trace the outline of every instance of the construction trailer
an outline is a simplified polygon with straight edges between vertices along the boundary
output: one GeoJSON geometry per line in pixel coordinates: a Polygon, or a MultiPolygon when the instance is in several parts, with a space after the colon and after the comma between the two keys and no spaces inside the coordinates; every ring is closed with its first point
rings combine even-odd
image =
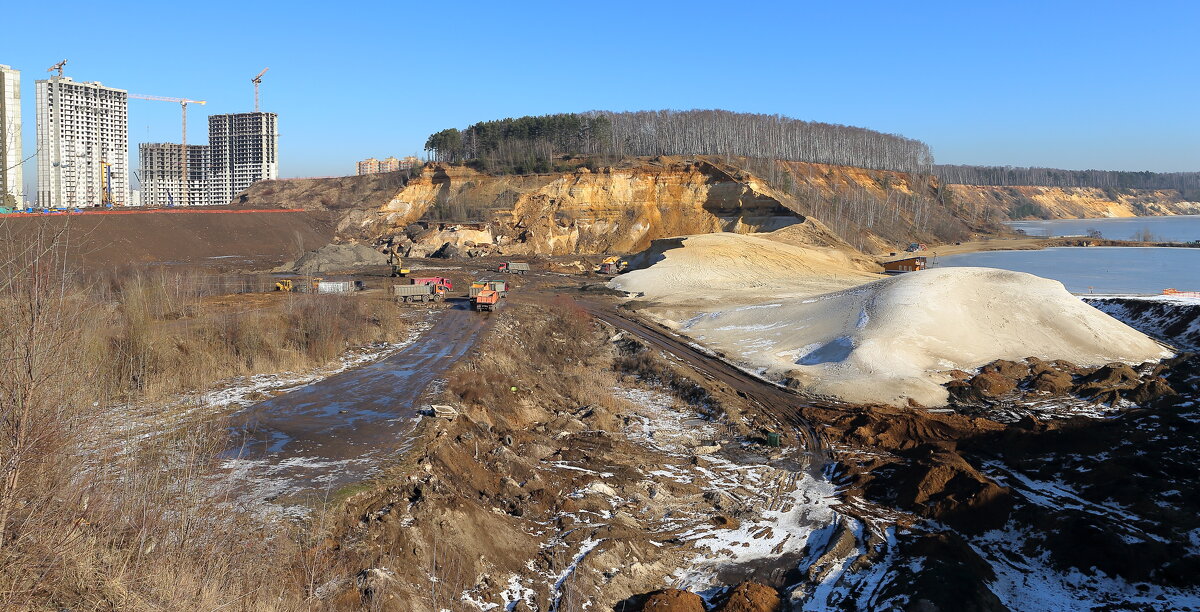
{"type": "Polygon", "coordinates": [[[352,281],[341,281],[319,280],[315,282],[316,294],[335,294],[352,293],[355,289],[355,283],[352,281]]]}
{"type": "Polygon", "coordinates": [[[923,270],[927,268],[927,258],[924,256],[917,256],[882,263],[886,273],[893,274],[923,270]]]}
{"type": "Polygon", "coordinates": [[[531,270],[528,263],[518,262],[503,262],[498,267],[496,271],[513,274],[524,275],[531,270]]]}
{"type": "Polygon", "coordinates": [[[437,285],[427,284],[412,284],[404,285],[398,284],[392,286],[392,295],[395,301],[402,303],[421,303],[441,301],[444,297],[444,291],[439,293],[437,285]]]}

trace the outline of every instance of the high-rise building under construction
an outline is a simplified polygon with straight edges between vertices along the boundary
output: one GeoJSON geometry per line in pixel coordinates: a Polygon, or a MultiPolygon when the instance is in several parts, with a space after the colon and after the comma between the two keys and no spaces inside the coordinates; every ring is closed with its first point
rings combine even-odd
{"type": "Polygon", "coordinates": [[[21,107],[20,88],[20,72],[5,65],[0,65],[0,207],[15,207],[24,203],[21,107]]]}
{"type": "Polygon", "coordinates": [[[36,81],[37,139],[38,155],[38,205],[58,208],[96,206],[106,203],[123,206],[127,201],[128,185],[128,96],[127,91],[104,86],[98,82],[76,82],[65,76],[53,76],[48,79],[36,81]]]}
{"type": "Polygon", "coordinates": [[[180,171],[181,144],[172,143],[140,143],[139,148],[139,175],[142,194],[142,205],[154,207],[177,206],[200,206],[212,204],[210,189],[210,151],[208,145],[187,145],[188,167],[187,202],[181,202],[180,171]]]}
{"type": "Polygon", "coordinates": [[[254,182],[278,178],[278,163],[277,158],[278,140],[277,115],[273,113],[253,112],[209,116],[209,199],[212,204],[227,204],[254,182]]]}

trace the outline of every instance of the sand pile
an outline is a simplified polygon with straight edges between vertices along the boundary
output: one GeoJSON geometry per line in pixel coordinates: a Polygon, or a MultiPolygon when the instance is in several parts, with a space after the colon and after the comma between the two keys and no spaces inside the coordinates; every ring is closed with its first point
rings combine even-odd
{"type": "Polygon", "coordinates": [[[880,278],[875,272],[879,267],[861,255],[848,249],[797,244],[771,239],[777,233],[748,235],[728,233],[708,234],[657,240],[645,251],[630,258],[631,271],[616,277],[610,284],[613,288],[633,293],[643,293],[647,298],[668,302],[681,300],[689,304],[699,301],[725,302],[786,293],[790,295],[811,295],[845,288],[880,278]]]}
{"type": "Polygon", "coordinates": [[[836,254],[783,245],[768,249],[761,238],[716,235],[681,238],[682,248],[663,250],[652,266],[614,279],[613,288],[638,292],[654,304],[647,311],[672,322],[687,335],[777,379],[789,379],[808,391],[856,402],[880,402],[903,406],[910,398],[926,407],[945,404],[948,370],[972,370],[997,359],[1062,359],[1081,365],[1101,365],[1115,361],[1135,363],[1162,358],[1170,354],[1150,338],[1080,301],[1058,282],[1022,273],[980,268],[936,269],[861,283],[875,278],[836,254]],[[836,291],[814,293],[814,288],[841,285],[836,291]]]}

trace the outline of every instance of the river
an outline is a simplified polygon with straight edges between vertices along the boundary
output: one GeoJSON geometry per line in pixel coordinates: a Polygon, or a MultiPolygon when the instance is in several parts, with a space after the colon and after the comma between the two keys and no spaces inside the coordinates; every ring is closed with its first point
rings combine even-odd
{"type": "Polygon", "coordinates": [[[989,251],[939,257],[930,259],[930,264],[945,267],[988,267],[1024,272],[1060,281],[1070,291],[1076,293],[1159,293],[1167,287],[1187,291],[1200,291],[1200,248],[1124,247],[1064,247],[1038,250],[1004,251],[989,251]]]}
{"type": "Polygon", "coordinates": [[[1086,219],[1066,219],[1042,221],[1015,221],[1007,224],[1015,230],[1021,230],[1030,236],[1068,236],[1087,235],[1090,230],[1098,231],[1104,238],[1116,240],[1140,240],[1148,234],[1151,241],[1164,242],[1184,242],[1200,240],[1200,215],[1175,215],[1169,216],[1086,219]]]}

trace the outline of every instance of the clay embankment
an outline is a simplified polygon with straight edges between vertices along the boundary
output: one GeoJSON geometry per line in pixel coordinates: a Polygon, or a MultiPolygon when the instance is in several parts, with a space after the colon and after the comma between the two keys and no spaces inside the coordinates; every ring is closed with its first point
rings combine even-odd
{"type": "Polygon", "coordinates": [[[259,269],[280,264],[304,252],[327,244],[333,237],[333,227],[324,213],[300,212],[245,212],[234,209],[205,209],[197,211],[161,211],[138,214],[70,215],[45,215],[29,217],[0,217],[0,237],[17,242],[28,242],[34,233],[61,234],[61,242],[70,265],[92,270],[150,263],[182,264],[241,269],[259,269]]]}
{"type": "Polygon", "coordinates": [[[710,234],[663,242],[643,256],[651,265],[615,278],[611,287],[638,295],[635,304],[700,342],[774,378],[816,394],[869,403],[944,405],[949,397],[944,387],[952,370],[974,370],[996,359],[1020,359],[1031,356],[1046,360],[1066,360],[1079,365],[1101,366],[1111,362],[1140,363],[1170,355],[1163,347],[1142,334],[1079,301],[1056,282],[1021,273],[975,268],[940,269],[880,279],[845,258],[811,248],[774,246],[761,238],[710,234]]]}

